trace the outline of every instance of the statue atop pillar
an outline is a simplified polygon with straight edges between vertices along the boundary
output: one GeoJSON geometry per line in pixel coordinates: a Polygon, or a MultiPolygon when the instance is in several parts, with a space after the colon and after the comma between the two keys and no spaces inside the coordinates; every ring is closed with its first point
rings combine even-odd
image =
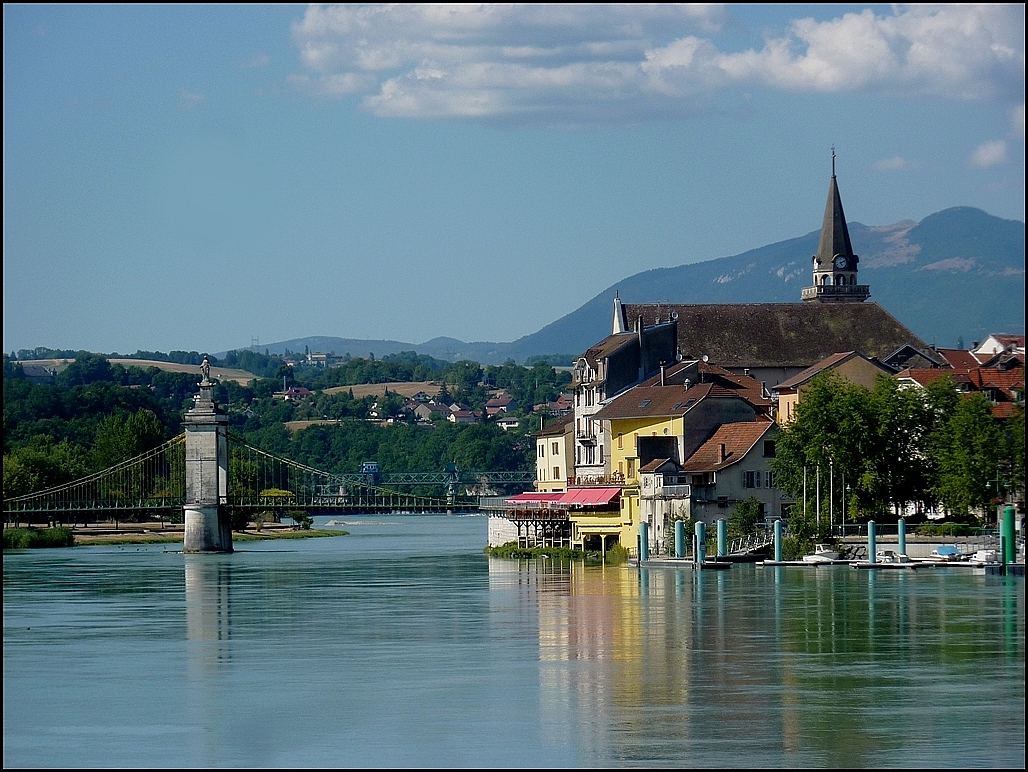
{"type": "Polygon", "coordinates": [[[184,424],[185,431],[186,477],[184,511],[185,532],[184,552],[232,552],[232,541],[230,515],[227,506],[229,460],[228,436],[228,416],[213,400],[214,383],[209,380],[210,365],[206,356],[200,368],[204,379],[199,385],[199,393],[195,395],[193,407],[186,413],[184,424]]]}

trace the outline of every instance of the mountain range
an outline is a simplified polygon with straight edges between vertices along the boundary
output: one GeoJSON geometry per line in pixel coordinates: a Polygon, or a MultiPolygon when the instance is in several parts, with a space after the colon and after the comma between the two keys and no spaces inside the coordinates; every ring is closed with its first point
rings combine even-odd
{"type": "MultiPolygon", "coordinates": [[[[907,220],[884,226],[868,226],[850,221],[849,230],[854,250],[859,257],[859,282],[870,286],[872,302],[877,302],[927,343],[942,347],[968,347],[992,333],[1024,334],[1025,327],[1025,223],[995,217],[972,207],[954,207],[931,215],[918,222],[907,220]]],[[[520,363],[533,356],[579,354],[610,333],[612,307],[615,291],[625,303],[666,303],[687,304],[775,302],[799,302],[801,288],[811,283],[811,257],[818,247],[819,230],[806,235],[757,248],[738,255],[634,274],[611,286],[574,311],[533,333],[510,343],[470,342],[441,336],[420,344],[386,340],[361,340],[322,336],[306,337],[263,346],[272,353],[305,350],[382,356],[409,350],[450,361],[465,359],[485,364],[499,364],[509,359],[520,363]]]]}

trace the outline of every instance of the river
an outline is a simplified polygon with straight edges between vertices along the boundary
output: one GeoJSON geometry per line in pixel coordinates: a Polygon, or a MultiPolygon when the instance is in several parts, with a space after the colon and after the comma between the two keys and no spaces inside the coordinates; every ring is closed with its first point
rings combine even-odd
{"type": "Polygon", "coordinates": [[[963,570],[858,571],[843,567],[811,568],[739,566],[715,572],[488,559],[484,516],[347,517],[349,537],[239,543],[233,555],[184,555],[167,545],[32,550],[4,555],[4,767],[329,766],[1003,767],[1024,765],[1025,754],[1025,580],[982,576],[963,570]]]}

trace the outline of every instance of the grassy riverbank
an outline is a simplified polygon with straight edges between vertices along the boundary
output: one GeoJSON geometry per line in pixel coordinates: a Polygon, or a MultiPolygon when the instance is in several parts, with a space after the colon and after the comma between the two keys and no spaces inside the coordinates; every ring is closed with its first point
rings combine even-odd
{"type": "MultiPolygon", "coordinates": [[[[184,535],[182,528],[164,529],[157,526],[153,528],[130,528],[105,530],[61,527],[51,528],[3,528],[3,550],[16,549],[64,547],[94,545],[136,545],[158,543],[182,543],[184,535]]],[[[349,531],[339,530],[274,528],[270,530],[233,532],[233,542],[327,537],[348,535],[349,531]]]]}
{"type": "Polygon", "coordinates": [[[628,553],[627,549],[619,545],[614,546],[605,553],[577,550],[568,548],[546,547],[527,548],[518,546],[514,541],[500,546],[485,548],[486,554],[495,557],[515,559],[523,559],[542,558],[565,561],[577,560],[589,563],[605,563],[609,565],[616,565],[626,563],[628,559],[628,553]]]}

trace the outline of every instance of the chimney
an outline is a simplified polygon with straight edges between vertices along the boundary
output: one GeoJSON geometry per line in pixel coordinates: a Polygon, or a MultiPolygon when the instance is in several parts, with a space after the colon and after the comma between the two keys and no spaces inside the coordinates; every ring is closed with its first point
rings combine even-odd
{"type": "Polygon", "coordinates": [[[662,362],[660,365],[660,374],[661,378],[660,380],[661,386],[665,386],[665,364],[662,362]]]}
{"type": "Polygon", "coordinates": [[[719,449],[720,461],[723,462],[727,459],[727,451],[725,443],[719,443],[719,449]]]}

